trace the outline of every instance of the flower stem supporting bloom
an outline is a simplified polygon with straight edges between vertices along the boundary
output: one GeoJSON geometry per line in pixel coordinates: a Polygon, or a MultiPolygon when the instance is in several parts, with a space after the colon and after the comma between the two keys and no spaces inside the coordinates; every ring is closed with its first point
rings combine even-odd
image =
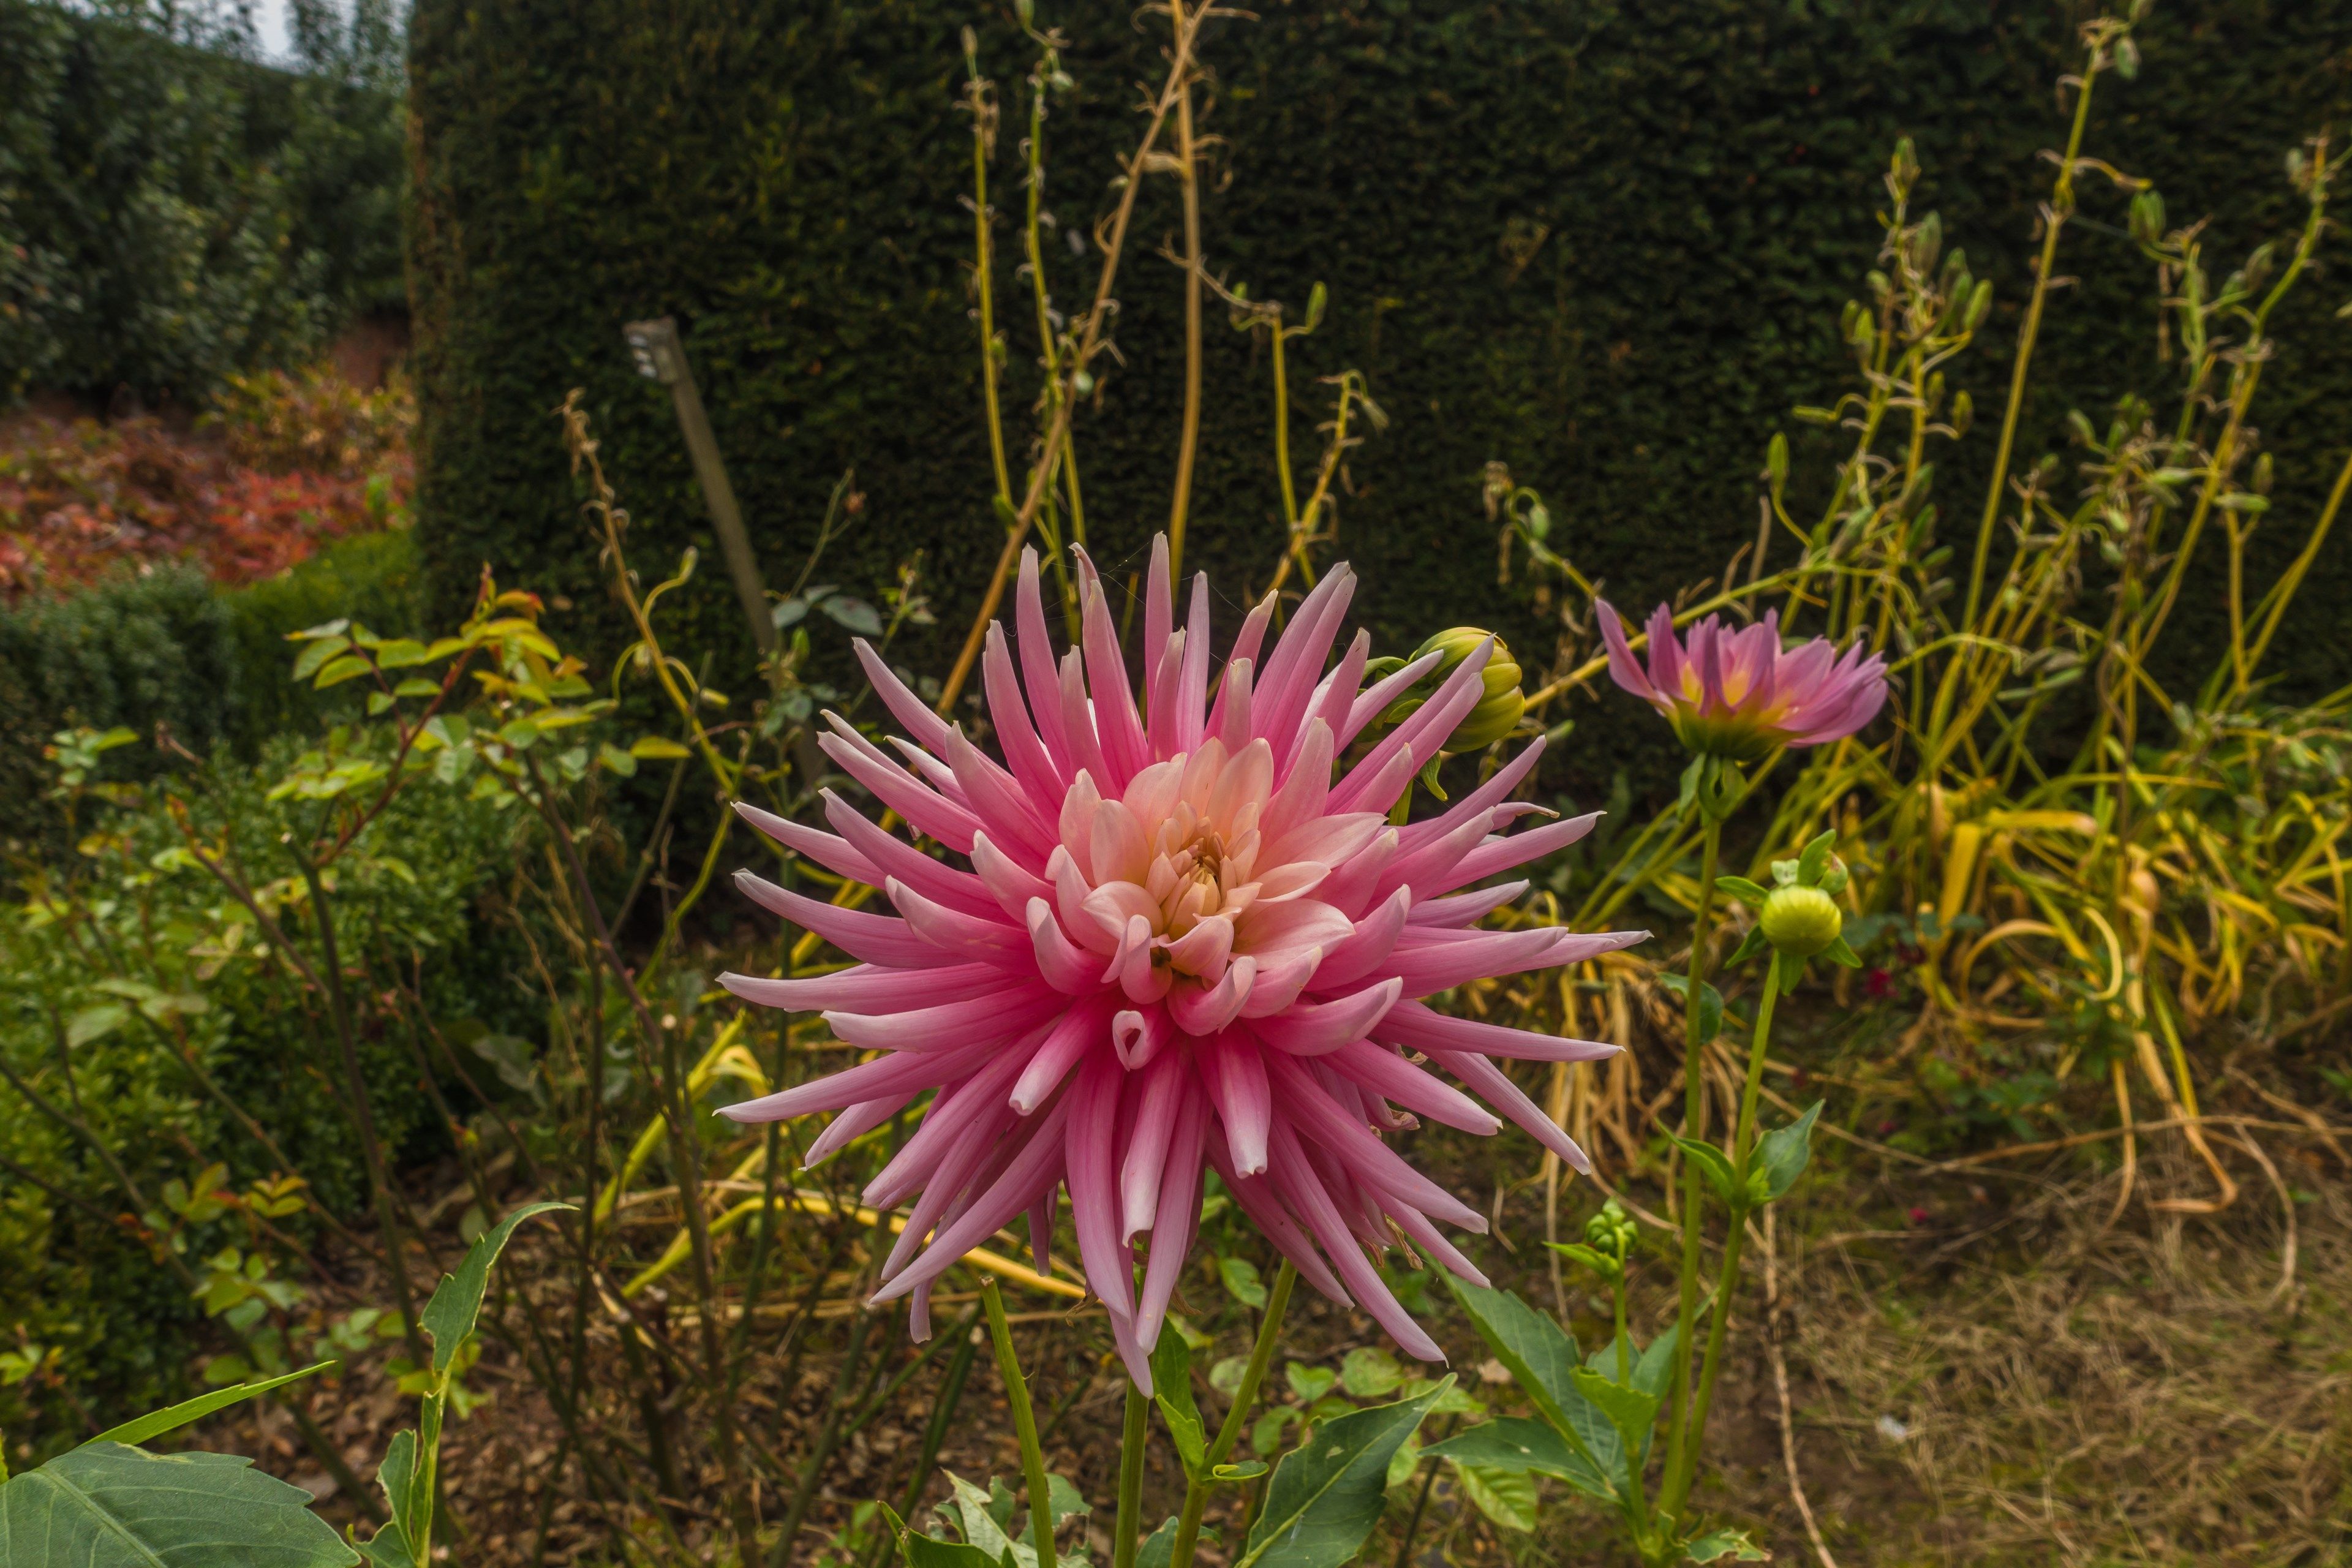
{"type": "Polygon", "coordinates": [[[982,1280],[981,1294],[992,1334],[997,1365],[1013,1415],[1037,1554],[1038,1568],[1055,1568],[1055,1558],[1050,1489],[1034,1411],[996,1284],[992,1278],[982,1280]]]}
{"type": "Polygon", "coordinates": [[[1244,1429],[1272,1359],[1297,1276],[1296,1267],[1286,1258],[1271,1289],[1253,1352],[1227,1415],[1205,1453],[1198,1474],[1189,1478],[1184,1503],[1171,1555],[1171,1568],[1192,1568],[1200,1529],[1212,1486],[1209,1473],[1227,1459],[1244,1429]]]}
{"type": "Polygon", "coordinates": [[[1751,1203],[1748,1184],[1754,1148],[1761,1073],[1780,984],[1782,958],[1776,954],[1768,964],[1752,1036],[1735,1135],[1733,1160],[1733,1205],[1710,1326],[1679,1468],[1671,1465],[1663,1479],[1661,1511],[1669,1515],[1678,1514],[1692,1485],[1725,1344],[1732,1300],[1737,1289],[1748,1215],[1751,1203]]]}
{"type": "Polygon", "coordinates": [[[1133,1568],[1138,1552],[1145,1450],[1148,1441],[1150,1401],[1129,1380],[1126,1392],[1113,1554],[1114,1568],[1133,1568]]]}
{"type": "MultiPolygon", "coordinates": [[[[1683,1251],[1680,1274],[1674,1380],[1672,1387],[1664,1478],[1679,1474],[1691,1436],[1685,1420],[1691,1373],[1690,1352],[1696,1313],[1704,1177],[1696,1163],[1685,1160],[1685,1186],[1681,1215],[1683,1251]]],[[[1706,979],[1707,942],[1720,848],[1721,817],[1699,804],[1703,823],[1702,868],[1685,993],[1685,1137],[1703,1137],[1704,1053],[1709,1041],[1701,1037],[1701,1007],[1706,979]]]]}

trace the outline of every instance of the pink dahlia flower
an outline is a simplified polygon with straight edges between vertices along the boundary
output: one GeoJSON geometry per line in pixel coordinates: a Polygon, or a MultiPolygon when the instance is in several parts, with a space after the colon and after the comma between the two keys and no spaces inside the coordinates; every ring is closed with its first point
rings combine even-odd
{"type": "Polygon", "coordinates": [[[1466,1088],[1580,1170],[1586,1158],[1493,1059],[1589,1060],[1617,1048],[1448,1016],[1426,1000],[1466,981],[1586,960],[1646,935],[1471,929],[1527,884],[1461,889],[1580,838],[1594,818],[1554,822],[1507,839],[1500,829],[1537,807],[1507,799],[1538,758],[1534,745],[1436,818],[1395,828],[1384,814],[1478,700],[1490,644],[1473,650],[1425,704],[1341,770],[1334,763],[1439,657],[1423,658],[1360,691],[1370,639],[1360,631],[1326,674],[1353,584],[1345,565],[1327,574],[1268,649],[1273,595],[1248,615],[1211,697],[1208,584],[1195,577],[1187,624],[1174,626],[1165,541],[1156,543],[1143,611],[1147,702],[1139,711],[1097,574],[1081,555],[1082,644],[1055,658],[1030,552],[1017,594],[1018,658],[1000,624],[987,634],[983,683],[1001,763],[926,708],[861,641],[858,652],[885,704],[909,733],[893,758],[835,716],[821,745],[845,773],[971,868],[941,862],[881,829],[828,791],[825,833],[742,805],[742,816],[795,853],[887,892],[896,916],[843,910],[741,875],[747,895],[862,962],[818,979],[722,978],[748,1002],[822,1011],[838,1038],[877,1054],[825,1079],[725,1110],[740,1121],[837,1112],[808,1153],[813,1163],[929,1095],[918,1126],[864,1194],[878,1208],[912,1205],[874,1300],[909,1297],[915,1337],[928,1335],[928,1292],[955,1260],[1022,1214],[1042,1260],[1060,1189],[1070,1198],[1081,1265],[1139,1386],[1198,1223],[1204,1170],[1217,1171],[1243,1212],[1327,1297],[1360,1305],[1419,1357],[1443,1354],[1397,1303],[1366,1254],[1402,1240],[1474,1281],[1482,1278],[1437,1226],[1484,1231],[1482,1216],[1402,1160],[1383,1137],[1427,1118],[1484,1135],[1500,1124],[1466,1088]],[[1150,1237],[1138,1290],[1135,1242],[1150,1237]]]}
{"type": "Polygon", "coordinates": [[[1780,747],[1808,747],[1852,736],[1877,714],[1887,694],[1883,658],[1864,656],[1858,641],[1841,657],[1826,638],[1814,638],[1791,648],[1782,647],[1775,610],[1759,622],[1734,631],[1715,615],[1690,628],[1686,646],[1675,637],[1671,609],[1662,603],[1648,622],[1648,670],[1636,662],[1616,611],[1604,601],[1595,606],[1612,678],[1622,689],[1649,702],[1668,718],[1691,752],[1752,762],[1780,747]]]}

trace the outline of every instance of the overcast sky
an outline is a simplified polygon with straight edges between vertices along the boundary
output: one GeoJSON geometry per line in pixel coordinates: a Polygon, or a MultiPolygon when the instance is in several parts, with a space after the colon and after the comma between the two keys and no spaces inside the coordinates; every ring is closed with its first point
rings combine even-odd
{"type": "Polygon", "coordinates": [[[273,60],[285,60],[291,53],[288,19],[288,0],[255,0],[253,13],[264,55],[273,60]]]}

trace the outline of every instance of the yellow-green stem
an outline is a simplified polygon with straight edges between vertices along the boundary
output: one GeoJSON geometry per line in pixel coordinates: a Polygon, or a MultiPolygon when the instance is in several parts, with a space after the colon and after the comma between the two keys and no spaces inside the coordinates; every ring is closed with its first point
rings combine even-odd
{"type": "MultiPolygon", "coordinates": [[[[1706,979],[1707,937],[1719,857],[1721,823],[1714,815],[1703,812],[1702,870],[1686,984],[1685,1010],[1685,1112],[1684,1136],[1703,1137],[1704,1053],[1708,1041],[1701,1037],[1700,1005],[1706,979]]],[[[1679,1281],[1674,1381],[1672,1385],[1665,1474],[1674,1475],[1687,1440],[1685,1416],[1691,1373],[1690,1348],[1696,1313],[1700,1246],[1702,1173],[1696,1162],[1685,1160],[1685,1194],[1681,1215],[1683,1251],[1679,1281]]]]}
{"type": "Polygon", "coordinates": [[[1211,1489],[1209,1473],[1225,1461],[1238,1440],[1272,1359],[1297,1276],[1295,1266],[1285,1258],[1274,1282],[1251,1357],[1225,1418],[1205,1453],[1199,1475],[1190,1478],[1170,1561],[1170,1568],[1192,1568],[1201,1525],[1211,1489]]]}
{"type": "Polygon", "coordinates": [[[1127,1386],[1122,1433],[1121,1458],[1113,1550],[1114,1568],[1133,1568],[1138,1552],[1144,1457],[1148,1439],[1149,1401],[1130,1380],[1127,1386]]]}
{"type": "Polygon", "coordinates": [[[992,1278],[982,1281],[981,1293],[992,1340],[996,1362],[1013,1415],[1037,1555],[1038,1568],[1055,1568],[1054,1524],[1050,1489],[1033,1407],[1020,1366],[997,1285],[992,1278]]]}

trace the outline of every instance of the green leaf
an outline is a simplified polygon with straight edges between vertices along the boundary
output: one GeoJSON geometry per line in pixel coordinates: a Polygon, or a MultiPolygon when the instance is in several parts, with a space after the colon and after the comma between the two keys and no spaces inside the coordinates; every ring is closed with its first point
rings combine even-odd
{"type": "Polygon", "coordinates": [[[1536,1523],[1537,1490],[1534,1479],[1525,1471],[1489,1471],[1456,1463],[1454,1470],[1465,1494],[1483,1514],[1500,1527],[1523,1533],[1532,1531],[1536,1523]]]}
{"type": "Polygon", "coordinates": [[[430,1500],[421,1498],[416,1487],[417,1432],[405,1428],[391,1437],[377,1472],[377,1481],[388,1505],[389,1520],[362,1548],[370,1563],[399,1568],[416,1568],[417,1554],[407,1531],[407,1521],[419,1518],[419,1503],[430,1500]]]}
{"type": "Polygon", "coordinates": [[[834,595],[824,599],[818,606],[826,616],[853,633],[868,637],[879,637],[884,629],[879,615],[873,605],[861,599],[845,595],[834,595]]]}
{"type": "MultiPolygon", "coordinates": [[[[965,1544],[982,1553],[992,1568],[1010,1563],[1017,1568],[1038,1568],[1035,1547],[1012,1539],[991,1506],[991,1495],[951,1471],[946,1471],[952,1487],[951,1499],[936,1511],[953,1521],[965,1538],[965,1544]]],[[[935,1559],[935,1568],[965,1568],[962,1561],[951,1563],[935,1559]]],[[[1005,1517],[1011,1513],[1009,1500],[1005,1517]]]]}
{"type": "Polygon", "coordinates": [[[1583,1244],[1548,1243],[1552,1249],[1573,1261],[1598,1273],[1605,1279],[1615,1280],[1622,1272],[1622,1267],[1616,1258],[1583,1244]]]}
{"type": "Polygon", "coordinates": [[[421,641],[406,638],[396,638],[381,643],[374,651],[378,667],[387,669],[410,667],[428,661],[433,656],[427,646],[421,641]]]}
{"type": "Polygon", "coordinates": [[[1734,1170],[1730,1161],[1718,1148],[1702,1140],[1694,1140],[1675,1135],[1671,1140],[1699,1169],[1717,1195],[1727,1203],[1732,1201],[1734,1170]]]}
{"type": "Polygon", "coordinates": [[[1381,1515],[1385,1502],[1385,1479],[1390,1459],[1452,1381],[1450,1377],[1420,1397],[1339,1415],[1317,1427],[1302,1447],[1283,1457],[1266,1485],[1262,1510],[1250,1531],[1240,1568],[1337,1568],[1351,1561],[1381,1515]]]}
{"type": "Polygon", "coordinates": [[[1718,889],[1749,905],[1759,908],[1769,896],[1768,890],[1747,878],[1726,876],[1717,878],[1717,885],[1718,889]]]}
{"type": "Polygon", "coordinates": [[[1154,1397],[1188,1477],[1198,1476],[1205,1458],[1206,1433],[1191,1385],[1190,1352],[1183,1336],[1171,1326],[1164,1324],[1150,1359],[1154,1390],[1154,1397]]]}
{"type": "Polygon", "coordinates": [[[403,698],[428,698],[438,694],[441,689],[441,683],[426,678],[411,678],[400,681],[394,689],[394,695],[403,698]]]}
{"type": "Polygon", "coordinates": [[[1407,1374],[1392,1354],[1378,1347],[1362,1347],[1348,1352],[1343,1360],[1339,1381],[1348,1394],[1358,1399],[1371,1399],[1393,1394],[1405,1381],[1407,1374]]]}
{"type": "Polygon", "coordinates": [[[133,1446],[172,1431],[216,1411],[299,1380],[339,1363],[328,1359],[274,1378],[215,1391],[141,1416],[104,1431],[89,1442],[108,1442],[133,1446]]]}
{"type": "MultiPolygon", "coordinates": [[[[1174,1542],[1181,1522],[1177,1516],[1171,1515],[1140,1542],[1136,1560],[1136,1568],[1171,1568],[1174,1542]]],[[[1203,1529],[1201,1539],[1207,1542],[1212,1532],[1203,1529]]]]}
{"type": "Polygon", "coordinates": [[[1727,1558],[1737,1561],[1769,1561],[1770,1553],[1755,1544],[1745,1530],[1720,1529],[1687,1542],[1685,1546],[1685,1560],[1701,1563],[1712,1563],[1727,1558]]]}
{"type": "Polygon", "coordinates": [[[255,1469],[244,1457],[198,1452],[162,1456],[111,1442],[93,1442],[0,1485],[0,1561],[12,1568],[344,1568],[361,1558],[329,1525],[310,1511],[308,1493],[255,1469]]]}
{"type": "Polygon", "coordinates": [[[1803,885],[1817,886],[1827,868],[1836,839],[1835,830],[1826,830],[1809,842],[1800,855],[1798,878],[1803,885]]]}
{"type": "Polygon", "coordinates": [[[1557,1428],[1567,1428],[1567,1404],[1576,1396],[1570,1375],[1582,1362],[1574,1342],[1552,1320],[1536,1311],[1512,1293],[1472,1285],[1448,1273],[1444,1279],[1471,1317],[1474,1326],[1545,1418],[1557,1428]]]}
{"type": "Polygon", "coordinates": [[[298,631],[287,634],[287,639],[298,641],[333,637],[348,630],[352,623],[347,616],[331,620],[298,631]]]}
{"type": "Polygon", "coordinates": [[[1331,1369],[1315,1367],[1295,1361],[1287,1363],[1285,1370],[1286,1381],[1292,1393],[1302,1402],[1310,1405],[1325,1396],[1338,1382],[1339,1374],[1331,1369]]]}
{"type": "Polygon", "coordinates": [[[572,1205],[553,1202],[537,1202],[513,1211],[475,1242],[455,1275],[445,1276],[419,1317],[419,1326],[433,1338],[433,1373],[446,1375],[462,1342],[473,1333],[488,1283],[488,1271],[519,1224],[540,1214],[570,1209],[572,1205]]]}
{"type": "Polygon", "coordinates": [[[638,740],[629,747],[629,754],[640,760],[671,760],[688,757],[691,754],[688,748],[675,742],[657,736],[646,736],[638,740]]]}
{"type": "Polygon", "coordinates": [[[1824,1102],[1817,1101],[1790,1125],[1766,1133],[1759,1139],[1755,1151],[1751,1173],[1759,1199],[1767,1202],[1778,1199],[1791,1188],[1810,1163],[1810,1139],[1824,1102]]]}
{"type": "Polygon", "coordinates": [[[319,671],[314,679],[314,689],[322,689],[369,674],[371,668],[368,659],[358,655],[348,654],[331,660],[319,671]]]}
{"type": "Polygon", "coordinates": [[[596,755],[598,763],[609,771],[622,777],[632,777],[637,770],[638,759],[629,752],[622,749],[608,742],[600,742],[596,755]]]}
{"type": "Polygon", "coordinates": [[[1646,1451],[1661,1400],[1656,1395],[1618,1383],[1588,1365],[1578,1369],[1573,1376],[1579,1393],[1605,1416],[1619,1440],[1622,1456],[1632,1456],[1623,1471],[1629,1486],[1638,1484],[1638,1470],[1646,1451]]]}
{"type": "Polygon", "coordinates": [[[886,1503],[880,1505],[886,1521],[907,1568],[1000,1568],[1000,1560],[989,1556],[983,1550],[967,1543],[939,1540],[913,1530],[886,1503]]]}
{"type": "MultiPolygon", "coordinates": [[[[1724,1009],[1722,995],[1713,984],[1701,982],[1697,1020],[1701,1044],[1712,1041],[1720,1034],[1724,1009]]],[[[1678,997],[1687,996],[1688,976],[1669,973],[1659,976],[1661,984],[1678,997]]]]}
{"type": "Polygon", "coordinates": [[[1633,1371],[1633,1383],[1634,1387],[1663,1401],[1672,1377],[1675,1348],[1679,1342],[1679,1324],[1671,1324],[1647,1348],[1641,1351],[1633,1371]]]}
{"type": "Polygon", "coordinates": [[[1574,1451],[1558,1431],[1540,1421],[1521,1417],[1504,1417],[1466,1429],[1428,1448],[1427,1453],[1460,1465],[1471,1465],[1490,1472],[1521,1470],[1555,1477],[1589,1496],[1613,1503],[1619,1495],[1612,1482],[1587,1459],[1574,1451]]]}
{"type": "Polygon", "coordinates": [[[68,1021],[67,1030],[68,1047],[76,1049],[111,1034],[129,1019],[130,1009],[119,1004],[102,1004],[77,1011],[68,1021]]]}
{"type": "Polygon", "coordinates": [[[289,679],[296,681],[310,679],[328,660],[345,652],[352,645],[347,637],[337,635],[310,642],[296,658],[289,679]]]}
{"type": "Polygon", "coordinates": [[[1219,1277],[1228,1293],[1244,1305],[1255,1310],[1264,1308],[1268,1297],[1256,1267],[1245,1258],[1221,1256],[1216,1261],[1219,1277]]]}

